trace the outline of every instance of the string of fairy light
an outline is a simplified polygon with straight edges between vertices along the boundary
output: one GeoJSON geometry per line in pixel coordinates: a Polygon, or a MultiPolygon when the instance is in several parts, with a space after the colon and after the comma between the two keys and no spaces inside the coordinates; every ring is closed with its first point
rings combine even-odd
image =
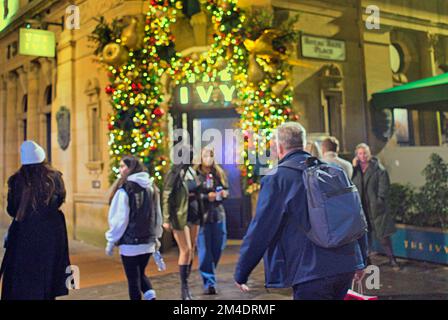
{"type": "MultiPolygon", "coordinates": [[[[259,179],[256,166],[251,159],[267,145],[269,137],[259,140],[257,135],[260,130],[275,128],[291,116],[292,93],[289,88],[283,92],[281,96],[276,96],[272,90],[272,85],[287,78],[288,74],[286,65],[275,72],[275,77],[268,77],[256,85],[248,80],[248,62],[249,52],[244,45],[245,35],[244,29],[245,15],[237,4],[237,0],[207,0],[202,5],[211,15],[214,29],[213,42],[208,52],[195,59],[184,57],[179,53],[169,51],[174,48],[175,38],[171,30],[182,7],[182,2],[174,0],[152,0],[146,16],[143,48],[129,51],[128,61],[121,67],[109,66],[110,85],[106,88],[106,92],[111,95],[111,102],[114,111],[109,120],[110,137],[109,142],[113,177],[118,175],[118,164],[123,155],[132,154],[141,158],[155,179],[161,182],[169,163],[164,147],[166,139],[162,125],[167,111],[163,106],[164,99],[162,78],[166,73],[173,79],[176,85],[194,81],[198,79],[216,82],[224,72],[231,75],[237,91],[237,98],[233,103],[241,116],[240,123],[244,136],[242,175],[247,193],[251,193],[259,189],[259,179]],[[254,133],[254,139],[249,139],[249,133],[254,133]]],[[[260,61],[261,66],[268,69],[268,65],[263,66],[264,61],[260,61]]]]}

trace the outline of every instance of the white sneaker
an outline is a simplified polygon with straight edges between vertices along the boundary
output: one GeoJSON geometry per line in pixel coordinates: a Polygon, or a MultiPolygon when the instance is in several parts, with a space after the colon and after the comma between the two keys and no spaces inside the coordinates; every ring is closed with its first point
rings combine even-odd
{"type": "Polygon", "coordinates": [[[148,290],[148,291],[144,293],[144,300],[156,300],[156,294],[155,290],[148,290]]]}

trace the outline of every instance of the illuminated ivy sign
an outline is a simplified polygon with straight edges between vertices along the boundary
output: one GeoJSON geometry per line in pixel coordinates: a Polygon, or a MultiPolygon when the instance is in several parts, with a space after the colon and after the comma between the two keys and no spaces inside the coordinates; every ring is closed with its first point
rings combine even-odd
{"type": "Polygon", "coordinates": [[[0,32],[4,30],[12,21],[16,13],[18,12],[19,8],[19,0],[1,0],[0,3],[0,32]]]}
{"type": "Polygon", "coordinates": [[[225,107],[229,106],[235,97],[236,95],[236,86],[230,81],[232,76],[225,72],[223,72],[220,77],[221,82],[210,82],[206,75],[200,82],[196,82],[196,79],[189,79],[188,83],[178,86],[176,92],[176,104],[179,106],[194,106],[203,105],[210,106],[218,104],[225,107]]]}
{"type": "Polygon", "coordinates": [[[20,41],[19,54],[23,55],[27,55],[43,57],[55,57],[55,48],[56,44],[55,39],[55,34],[49,31],[33,29],[26,29],[22,28],[20,31],[20,41]]]}

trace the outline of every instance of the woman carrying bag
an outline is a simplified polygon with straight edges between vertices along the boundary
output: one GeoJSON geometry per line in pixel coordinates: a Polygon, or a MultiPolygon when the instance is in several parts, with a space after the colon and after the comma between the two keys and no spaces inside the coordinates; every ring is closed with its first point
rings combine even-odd
{"type": "Polygon", "coordinates": [[[228,189],[227,178],[223,169],[215,162],[214,150],[205,148],[202,152],[201,164],[195,167],[200,179],[201,184],[200,191],[201,206],[204,217],[204,222],[199,231],[198,243],[199,269],[203,280],[204,294],[209,295],[213,295],[217,294],[217,290],[216,269],[227,241],[226,218],[226,214],[222,201],[228,197],[228,189]]]}
{"type": "Polygon", "coordinates": [[[8,179],[8,197],[7,212],[14,219],[9,229],[6,244],[6,250],[0,273],[0,278],[3,273],[2,300],[52,300],[60,296],[68,295],[67,280],[70,276],[70,265],[67,232],[65,218],[60,208],[65,201],[66,193],[61,173],[51,167],[46,161],[45,151],[36,143],[32,141],[25,141],[21,147],[21,160],[22,168],[8,179]]]}
{"type": "Polygon", "coordinates": [[[142,163],[136,158],[132,156],[126,156],[120,162],[120,178],[115,185],[110,199],[109,222],[109,229],[106,233],[107,245],[105,254],[112,256],[114,246],[118,246],[126,276],[128,281],[129,296],[131,300],[141,300],[143,294],[144,300],[156,300],[156,294],[149,279],[145,274],[145,270],[152,254],[157,251],[160,244],[158,240],[162,235],[162,216],[160,206],[160,196],[157,186],[151,181],[150,177],[142,163]]]}

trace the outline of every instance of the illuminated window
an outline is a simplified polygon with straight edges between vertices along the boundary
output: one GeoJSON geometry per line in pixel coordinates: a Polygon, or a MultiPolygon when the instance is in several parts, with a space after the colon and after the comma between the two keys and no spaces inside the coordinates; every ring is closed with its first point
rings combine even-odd
{"type": "Polygon", "coordinates": [[[403,51],[401,47],[397,44],[394,44],[390,45],[390,58],[391,68],[394,74],[399,73],[402,71],[404,62],[403,55],[403,51]]]}

